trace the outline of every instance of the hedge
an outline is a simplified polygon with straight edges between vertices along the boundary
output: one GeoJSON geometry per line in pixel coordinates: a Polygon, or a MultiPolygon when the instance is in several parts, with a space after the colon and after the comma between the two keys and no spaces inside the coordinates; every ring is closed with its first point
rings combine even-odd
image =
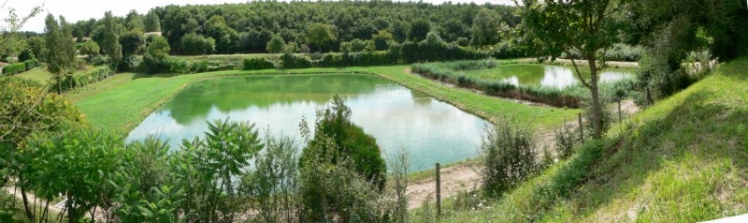
{"type": "Polygon", "coordinates": [[[32,60],[27,60],[23,62],[26,66],[26,69],[27,71],[32,69],[32,68],[36,67],[36,61],[32,60]]]}
{"type": "Polygon", "coordinates": [[[272,69],[276,66],[274,62],[266,58],[255,57],[251,57],[249,58],[245,58],[243,61],[243,70],[255,70],[268,69],[272,69]]]}
{"type": "Polygon", "coordinates": [[[103,80],[113,75],[114,75],[114,70],[111,69],[110,66],[100,66],[84,73],[79,75],[76,75],[71,78],[66,78],[62,80],[61,79],[62,83],[56,84],[52,87],[56,89],[59,87],[61,91],[66,91],[86,86],[103,80]]]}
{"type": "Polygon", "coordinates": [[[27,70],[27,67],[25,63],[21,62],[22,63],[15,63],[5,66],[2,70],[2,74],[9,75],[13,75],[27,70]]]}

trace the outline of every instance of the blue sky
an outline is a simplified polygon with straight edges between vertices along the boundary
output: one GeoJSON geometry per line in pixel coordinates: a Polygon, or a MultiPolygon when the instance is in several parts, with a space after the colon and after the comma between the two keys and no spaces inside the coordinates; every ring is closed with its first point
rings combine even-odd
{"type": "MultiPolygon", "coordinates": [[[[44,4],[44,13],[33,18],[24,26],[23,30],[42,32],[44,28],[44,18],[48,12],[56,16],[61,15],[65,17],[69,22],[73,22],[86,19],[103,17],[104,11],[111,10],[115,16],[125,16],[130,10],[134,9],[141,13],[147,12],[150,8],[172,4],[177,4],[181,5],[190,4],[209,4],[236,3],[247,2],[247,0],[5,0],[7,3],[0,13],[0,18],[6,19],[9,8],[15,8],[19,14],[27,14],[33,6],[44,4]]],[[[478,4],[483,4],[489,2],[493,4],[513,4],[511,0],[450,0],[454,3],[465,3],[474,2],[478,4]]],[[[448,0],[423,0],[423,2],[430,2],[436,4],[440,4],[448,0]]]]}

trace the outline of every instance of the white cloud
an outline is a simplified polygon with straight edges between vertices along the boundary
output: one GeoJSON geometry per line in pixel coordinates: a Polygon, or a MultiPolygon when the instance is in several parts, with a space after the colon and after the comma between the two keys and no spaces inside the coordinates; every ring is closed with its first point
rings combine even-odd
{"type": "MultiPolygon", "coordinates": [[[[124,16],[131,10],[135,9],[140,13],[146,13],[152,8],[159,6],[164,6],[172,4],[184,5],[191,4],[209,4],[238,3],[247,2],[247,0],[157,0],[52,0],[7,0],[6,6],[0,13],[0,18],[5,19],[7,16],[8,8],[15,8],[20,15],[27,14],[34,6],[38,6],[44,4],[44,12],[28,21],[23,30],[42,32],[44,28],[44,19],[47,13],[51,13],[56,16],[62,15],[70,22],[103,17],[105,11],[111,11],[116,16],[124,16]]],[[[490,3],[495,4],[513,4],[511,0],[451,0],[452,3],[465,3],[474,2],[478,4],[490,3]]],[[[424,0],[424,2],[439,4],[450,0],[424,0]]]]}

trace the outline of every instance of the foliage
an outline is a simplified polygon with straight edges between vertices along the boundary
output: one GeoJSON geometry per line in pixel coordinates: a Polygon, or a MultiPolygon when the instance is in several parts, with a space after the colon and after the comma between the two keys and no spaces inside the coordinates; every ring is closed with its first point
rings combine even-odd
{"type": "Polygon", "coordinates": [[[379,30],[378,33],[373,35],[372,38],[376,50],[387,50],[389,46],[388,43],[394,41],[394,39],[393,34],[392,34],[386,30],[379,30]]]}
{"type": "Polygon", "coordinates": [[[251,57],[249,58],[245,58],[243,61],[243,70],[254,70],[267,69],[271,69],[275,68],[275,64],[271,61],[266,58],[255,57],[251,57]]]}
{"type": "Polygon", "coordinates": [[[45,37],[41,36],[33,36],[35,37],[30,37],[27,41],[29,45],[29,47],[33,54],[35,59],[41,62],[45,61],[45,58],[47,54],[47,46],[45,37]]]}
{"type": "Polygon", "coordinates": [[[37,66],[37,62],[33,60],[26,60],[22,62],[26,65],[26,69],[27,71],[36,67],[37,66]]]}
{"type": "Polygon", "coordinates": [[[145,32],[156,32],[161,31],[161,26],[159,17],[155,12],[151,11],[146,15],[145,20],[145,32]]]}
{"type": "Polygon", "coordinates": [[[144,57],[144,65],[147,72],[156,73],[165,70],[163,63],[163,61],[169,57],[170,47],[167,41],[164,37],[158,36],[154,36],[151,41],[146,50],[144,57]]]}
{"type": "Polygon", "coordinates": [[[45,21],[46,26],[45,33],[47,48],[45,59],[47,71],[53,74],[53,79],[57,84],[57,89],[62,89],[61,83],[66,79],[72,78],[72,73],[76,68],[75,52],[74,45],[71,34],[66,32],[65,28],[67,25],[62,18],[59,24],[51,14],[49,14],[45,21]]]}
{"type": "Polygon", "coordinates": [[[527,128],[521,126],[527,126],[510,120],[506,120],[497,123],[493,129],[488,129],[487,134],[482,146],[485,157],[483,163],[484,167],[483,172],[483,187],[486,193],[490,196],[499,197],[503,194],[516,187],[539,171],[539,164],[535,161],[538,155],[538,151],[533,143],[533,133],[527,128]]]}
{"type": "Polygon", "coordinates": [[[86,129],[73,129],[69,132],[35,135],[30,141],[29,145],[23,153],[33,157],[27,164],[35,169],[27,177],[29,184],[37,187],[31,187],[37,196],[50,200],[55,196],[62,194],[66,197],[66,215],[70,222],[79,222],[87,211],[95,207],[110,209],[113,205],[113,189],[108,182],[113,179],[115,170],[119,168],[121,162],[120,157],[124,149],[121,141],[114,134],[98,132],[86,129]]]}
{"type": "Polygon", "coordinates": [[[301,56],[293,54],[288,53],[284,53],[280,58],[281,62],[281,67],[285,69],[306,68],[312,67],[312,62],[309,58],[305,56],[301,56]]]}
{"type": "Polygon", "coordinates": [[[373,51],[376,49],[374,41],[369,40],[367,41],[363,41],[359,39],[355,39],[349,42],[345,42],[341,43],[340,47],[340,51],[344,53],[351,53],[368,51],[369,52],[373,51]]]}
{"type": "Polygon", "coordinates": [[[501,21],[499,15],[494,11],[488,9],[482,8],[478,13],[474,19],[472,30],[472,41],[473,45],[479,46],[490,45],[496,44],[499,40],[499,29],[501,26],[501,21]]]}
{"type": "Polygon", "coordinates": [[[418,19],[417,19],[410,24],[410,27],[408,33],[408,39],[412,41],[417,42],[424,40],[429,32],[431,32],[431,24],[428,20],[422,18],[418,19]]]}
{"type": "Polygon", "coordinates": [[[131,31],[123,34],[118,37],[118,40],[122,47],[122,53],[124,57],[126,57],[142,53],[143,48],[145,44],[145,40],[141,31],[134,30],[136,31],[131,31]]]}
{"type": "Polygon", "coordinates": [[[313,137],[306,148],[305,147],[300,161],[302,167],[309,165],[305,162],[314,159],[313,157],[328,153],[332,156],[330,161],[334,163],[338,160],[351,159],[352,164],[355,168],[356,172],[363,176],[374,185],[382,189],[386,180],[386,166],[381,156],[381,151],[374,138],[366,133],[362,129],[351,122],[350,119],[351,112],[340,97],[336,95],[331,102],[330,106],[322,110],[318,111],[315,126],[315,131],[313,137]],[[334,145],[327,145],[328,142],[320,141],[328,136],[334,145]]]}
{"type": "Polygon", "coordinates": [[[215,50],[216,45],[215,40],[211,37],[207,37],[193,33],[184,36],[181,40],[181,46],[182,52],[188,55],[195,55],[212,54],[215,50]]]}
{"type": "Polygon", "coordinates": [[[555,145],[555,149],[557,153],[557,157],[560,159],[567,159],[573,155],[575,147],[581,144],[580,132],[576,131],[574,126],[568,125],[564,125],[554,131],[555,145]]]}
{"type": "Polygon", "coordinates": [[[524,0],[525,5],[522,11],[523,24],[528,33],[526,38],[535,39],[541,46],[537,48],[540,54],[554,58],[562,52],[569,54],[573,50],[577,50],[588,63],[591,77],[589,81],[584,79],[575,62],[574,67],[584,86],[591,90],[592,101],[591,105],[593,118],[591,121],[594,126],[594,138],[602,138],[601,122],[602,108],[599,98],[598,85],[599,79],[597,63],[599,57],[596,53],[602,49],[608,49],[615,43],[620,42],[618,39],[621,28],[618,21],[620,17],[617,16],[625,2],[613,0],[600,0],[568,1],[558,0],[548,1],[524,0]]]}
{"type": "Polygon", "coordinates": [[[27,66],[26,63],[21,62],[19,63],[14,63],[6,66],[2,68],[2,74],[7,75],[13,75],[27,70],[27,66]]]}
{"type": "Polygon", "coordinates": [[[321,53],[323,45],[336,40],[335,36],[328,25],[321,23],[315,23],[310,25],[307,29],[306,34],[306,39],[308,43],[316,45],[319,47],[319,50],[321,53]]]}
{"type": "Polygon", "coordinates": [[[111,11],[106,11],[104,21],[105,26],[103,36],[104,37],[103,42],[102,48],[109,58],[111,65],[114,69],[117,69],[119,64],[123,57],[123,48],[119,41],[115,18],[112,15],[111,11]]]}
{"type": "Polygon", "coordinates": [[[55,90],[59,90],[61,92],[83,87],[103,80],[115,74],[114,70],[108,66],[102,66],[93,69],[82,74],[75,75],[71,78],[67,78],[59,85],[61,88],[55,90]]]}
{"type": "Polygon", "coordinates": [[[98,55],[100,51],[100,47],[96,42],[92,41],[85,42],[82,46],[79,51],[81,54],[88,55],[89,59],[90,60],[93,56],[98,55]]]}
{"type": "Polygon", "coordinates": [[[268,52],[273,53],[279,53],[283,51],[286,43],[282,37],[278,35],[274,35],[272,39],[267,43],[267,47],[266,48],[268,52]]]}
{"type": "Polygon", "coordinates": [[[36,219],[32,206],[26,194],[38,184],[33,184],[28,181],[33,180],[36,173],[29,166],[31,159],[38,157],[27,150],[29,136],[35,133],[63,130],[66,123],[78,123],[83,122],[83,118],[74,107],[60,96],[55,94],[48,94],[47,89],[37,82],[21,78],[12,77],[0,78],[0,89],[4,89],[0,93],[0,118],[4,124],[0,126],[0,173],[0,183],[4,184],[11,179],[19,179],[14,183],[20,190],[23,197],[23,209],[28,219],[36,219]]]}
{"type": "Polygon", "coordinates": [[[297,142],[288,137],[281,137],[277,138],[268,134],[266,137],[266,147],[264,153],[259,153],[255,160],[255,168],[250,174],[243,176],[240,190],[244,191],[243,193],[250,195],[257,204],[260,219],[264,222],[293,222],[297,216],[296,209],[299,204],[298,188],[299,178],[297,147],[297,142]]]}

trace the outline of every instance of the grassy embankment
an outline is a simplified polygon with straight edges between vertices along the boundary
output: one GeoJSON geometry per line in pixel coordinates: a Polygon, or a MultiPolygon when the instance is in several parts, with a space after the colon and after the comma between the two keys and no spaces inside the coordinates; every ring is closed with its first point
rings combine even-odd
{"type": "Polygon", "coordinates": [[[323,72],[352,72],[356,71],[376,74],[410,88],[430,95],[435,98],[448,102],[464,110],[490,120],[506,115],[512,116],[532,124],[537,127],[546,127],[558,125],[566,120],[571,120],[578,111],[573,109],[541,108],[510,102],[502,99],[476,94],[470,91],[452,88],[405,72],[406,66],[380,66],[376,67],[317,68],[290,70],[232,71],[225,71],[176,76],[158,75],[154,76],[138,75],[131,73],[119,74],[100,82],[68,94],[66,97],[74,102],[87,117],[88,121],[97,127],[127,132],[133,128],[152,111],[170,99],[174,94],[190,84],[203,79],[222,76],[269,74],[277,74],[323,72]]]}
{"type": "Polygon", "coordinates": [[[568,160],[556,164],[540,175],[523,184],[486,208],[475,211],[453,212],[447,214],[442,222],[694,222],[748,213],[748,159],[748,69],[748,58],[742,58],[724,65],[711,75],[687,89],[634,116],[623,124],[614,126],[602,141],[585,144],[577,154],[568,160]]]}

